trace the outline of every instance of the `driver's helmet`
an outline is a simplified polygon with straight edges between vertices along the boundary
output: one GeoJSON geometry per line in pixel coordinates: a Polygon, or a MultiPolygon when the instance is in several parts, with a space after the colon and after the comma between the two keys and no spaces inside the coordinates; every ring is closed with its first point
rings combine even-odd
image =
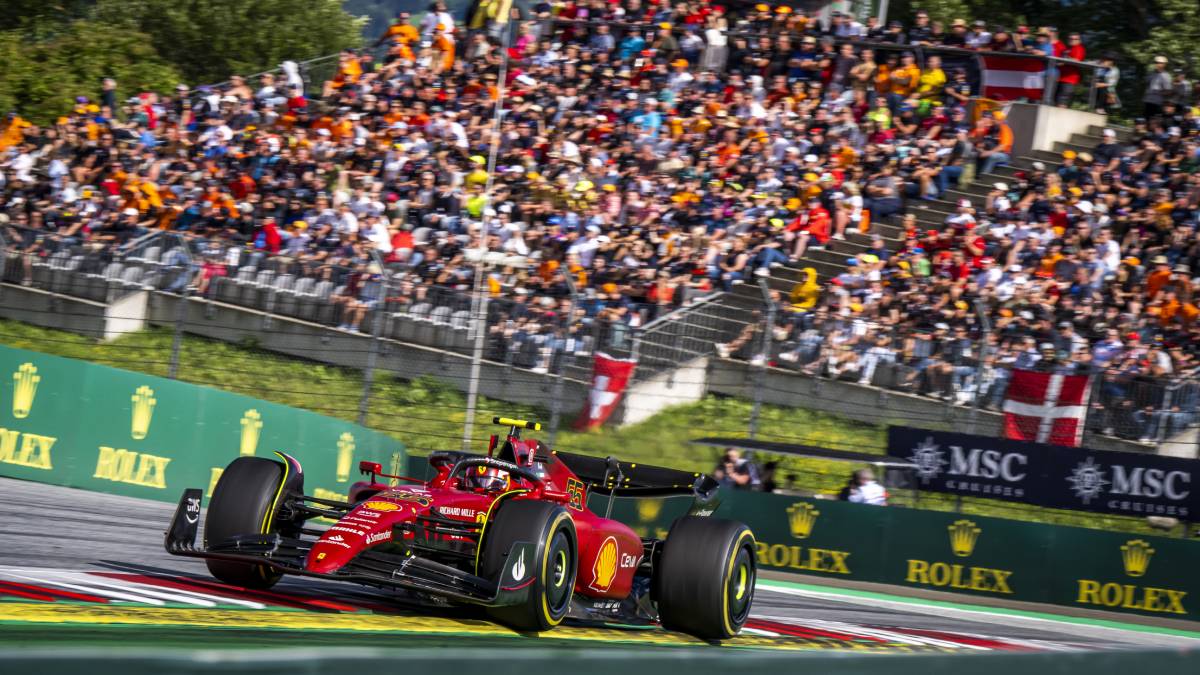
{"type": "Polygon", "coordinates": [[[481,465],[468,470],[466,480],[468,487],[491,491],[506,490],[510,484],[509,472],[497,468],[481,465]]]}

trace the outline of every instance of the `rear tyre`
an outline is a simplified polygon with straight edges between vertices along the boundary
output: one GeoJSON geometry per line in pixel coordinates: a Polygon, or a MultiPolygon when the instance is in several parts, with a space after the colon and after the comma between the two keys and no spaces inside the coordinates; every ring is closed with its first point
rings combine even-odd
{"type": "Polygon", "coordinates": [[[520,605],[489,608],[489,614],[499,622],[521,632],[537,632],[549,630],[560,623],[570,607],[578,565],[578,547],[574,523],[567,510],[559,505],[531,500],[507,502],[500,507],[494,521],[485,526],[478,574],[487,579],[500,579],[513,544],[517,542],[536,543],[534,578],[526,602],[520,605]]]}
{"type": "MultiPolygon", "coordinates": [[[[278,528],[278,523],[273,522],[275,509],[281,492],[285,469],[281,463],[263,458],[240,457],[228,465],[218,481],[209,504],[204,530],[205,548],[235,536],[265,534],[278,528]]],[[[206,563],[210,571],[217,579],[230,584],[259,589],[271,588],[280,578],[282,574],[263,565],[208,559],[206,563]]]]}
{"type": "Polygon", "coordinates": [[[667,629],[688,633],[706,640],[728,639],[736,635],[745,623],[752,604],[756,577],[755,542],[752,532],[744,524],[728,520],[691,516],[676,519],[669,532],[654,576],[654,585],[661,623],[667,629]]]}

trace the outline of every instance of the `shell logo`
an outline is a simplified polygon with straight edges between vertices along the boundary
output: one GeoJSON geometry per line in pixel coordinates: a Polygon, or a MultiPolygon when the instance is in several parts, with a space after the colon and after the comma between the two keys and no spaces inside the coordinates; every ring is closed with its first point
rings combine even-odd
{"type": "Polygon", "coordinates": [[[593,580],[589,587],[594,590],[604,592],[610,588],[615,578],[618,564],[618,549],[615,537],[609,536],[601,545],[595,559],[593,570],[593,580]]]}
{"type": "Polygon", "coordinates": [[[370,510],[384,512],[390,512],[399,510],[401,507],[393,503],[384,501],[368,501],[363,504],[364,507],[370,510]]]}

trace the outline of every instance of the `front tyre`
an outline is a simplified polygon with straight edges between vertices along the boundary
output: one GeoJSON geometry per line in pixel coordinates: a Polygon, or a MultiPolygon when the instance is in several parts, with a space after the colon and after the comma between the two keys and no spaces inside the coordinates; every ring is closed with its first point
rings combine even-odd
{"type": "Polygon", "coordinates": [[[567,510],[562,506],[541,501],[523,500],[504,503],[499,509],[494,521],[485,525],[478,574],[487,579],[501,579],[514,542],[532,542],[537,546],[534,558],[534,578],[525,602],[519,605],[489,608],[489,612],[497,621],[521,632],[539,632],[548,630],[561,623],[570,607],[578,565],[578,547],[574,523],[567,510]]]}
{"type": "Polygon", "coordinates": [[[755,542],[752,532],[744,524],[728,520],[693,516],[686,516],[675,521],[668,533],[654,578],[655,593],[662,625],[668,629],[688,633],[706,640],[732,639],[747,621],[752,606],[756,577],[755,542]]]}
{"type": "MultiPolygon", "coordinates": [[[[285,477],[285,465],[265,458],[240,457],[229,464],[219,478],[210,500],[204,530],[204,544],[206,548],[236,536],[265,534],[279,527],[274,519],[285,477]]],[[[209,559],[205,562],[214,577],[229,584],[258,589],[267,589],[274,585],[283,575],[264,565],[209,559]]]]}

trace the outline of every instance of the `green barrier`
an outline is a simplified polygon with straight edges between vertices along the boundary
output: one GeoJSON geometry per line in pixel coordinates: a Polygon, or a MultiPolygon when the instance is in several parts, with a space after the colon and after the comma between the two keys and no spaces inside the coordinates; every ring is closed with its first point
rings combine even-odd
{"type": "Polygon", "coordinates": [[[271,457],[277,449],[297,457],[304,467],[306,492],[319,498],[344,499],[349,485],[357,479],[357,461],[372,460],[394,469],[405,466],[404,448],[398,441],[351,423],[244,396],[171,380],[8,347],[0,347],[0,374],[11,373],[11,386],[4,388],[6,410],[0,410],[0,475],[130,496],[175,502],[186,487],[204,487],[209,495],[226,464],[240,456],[271,457]]]}
{"type": "MultiPolygon", "coordinates": [[[[749,492],[728,491],[716,515],[746,522],[756,534],[760,568],[974,595],[1165,617],[1200,621],[1200,542],[896,507],[880,507],[749,492]]],[[[631,525],[640,536],[664,537],[672,521],[686,512],[689,499],[615,500],[612,516],[631,525]]],[[[588,505],[603,514],[608,499],[593,494],[588,505]]]]}

